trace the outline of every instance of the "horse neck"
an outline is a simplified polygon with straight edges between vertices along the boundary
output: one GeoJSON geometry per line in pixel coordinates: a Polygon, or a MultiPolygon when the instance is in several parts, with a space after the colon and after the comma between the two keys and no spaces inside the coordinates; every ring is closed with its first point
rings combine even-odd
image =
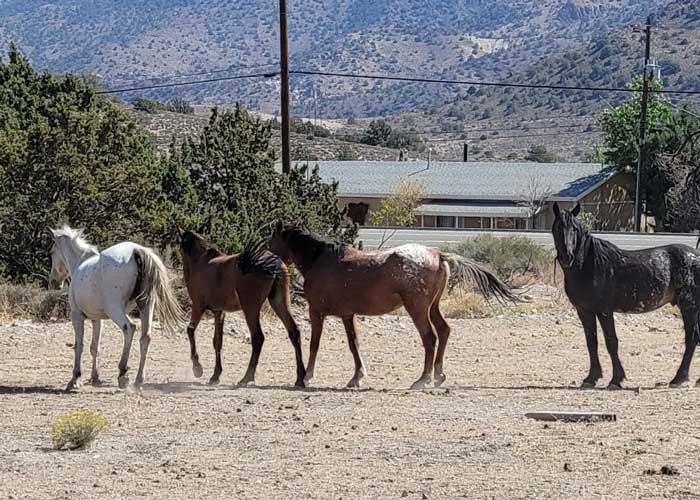
{"type": "Polygon", "coordinates": [[[319,250],[319,245],[323,244],[310,235],[302,234],[294,234],[288,238],[288,246],[291,260],[303,275],[309,270],[318,256],[319,250]]]}
{"type": "Polygon", "coordinates": [[[82,248],[75,240],[61,241],[61,251],[68,267],[71,275],[72,276],[75,270],[86,257],[94,255],[94,251],[89,248],[82,248]]]}

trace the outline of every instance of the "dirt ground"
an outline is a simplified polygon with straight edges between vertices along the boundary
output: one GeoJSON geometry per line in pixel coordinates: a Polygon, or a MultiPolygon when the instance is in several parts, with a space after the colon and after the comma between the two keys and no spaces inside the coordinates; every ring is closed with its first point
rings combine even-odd
{"type": "MultiPolygon", "coordinates": [[[[117,390],[116,375],[122,336],[113,324],[104,325],[101,375],[108,385],[98,388],[84,386],[77,394],[61,392],[70,377],[73,335],[69,323],[42,324],[22,321],[0,326],[0,499],[271,498],[355,499],[384,498],[585,499],[700,498],[700,388],[670,390],[665,385],[674,374],[683,351],[680,319],[667,311],[638,316],[617,316],[621,353],[629,379],[623,391],[576,389],[588,367],[582,328],[569,307],[549,304],[503,311],[489,319],[449,321],[454,329],[447,352],[447,382],[443,388],[417,392],[406,390],[419,374],[423,356],[418,335],[407,317],[370,318],[361,320],[361,349],[370,373],[363,391],[343,389],[352,374],[352,362],[340,321],[328,320],[312,388],[295,391],[293,351],[278,321],[265,319],[267,336],[255,388],[235,388],[251,351],[246,329],[238,315],[228,315],[224,343],[224,374],[219,388],[205,385],[213,367],[210,320],[200,328],[198,339],[206,376],[199,381],[192,376],[186,335],[167,337],[156,331],[150,350],[146,387],[140,392],[117,390]],[[61,414],[84,407],[103,411],[111,425],[87,451],[52,451],[48,426],[61,414]],[[544,410],[602,410],[617,414],[617,423],[544,423],[525,418],[527,411],[544,410]],[[677,468],[678,475],[644,474],[667,465],[677,468]]],[[[309,325],[300,309],[295,312],[303,331],[305,358],[308,354],[309,325]]],[[[139,350],[135,341],[131,362],[133,380],[139,350]]],[[[601,342],[605,374],[605,387],[611,370],[601,342]]],[[[90,355],[86,348],[82,371],[89,375],[90,355]]]]}

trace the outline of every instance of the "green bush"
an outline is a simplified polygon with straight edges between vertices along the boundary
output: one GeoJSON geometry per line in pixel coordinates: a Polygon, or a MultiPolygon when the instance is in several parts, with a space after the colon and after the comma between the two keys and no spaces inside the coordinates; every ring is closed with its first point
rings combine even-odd
{"type": "Polygon", "coordinates": [[[503,279],[509,279],[518,274],[524,275],[529,274],[539,278],[544,278],[551,268],[553,256],[551,251],[541,246],[524,236],[517,236],[497,237],[490,235],[482,235],[466,239],[460,243],[446,247],[446,251],[453,252],[489,266],[503,279]]]}

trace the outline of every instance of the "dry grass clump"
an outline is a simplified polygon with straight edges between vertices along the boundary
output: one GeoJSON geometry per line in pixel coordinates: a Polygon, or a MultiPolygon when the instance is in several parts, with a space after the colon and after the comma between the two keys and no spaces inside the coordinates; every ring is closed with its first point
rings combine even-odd
{"type": "Polygon", "coordinates": [[[90,445],[95,439],[99,433],[103,431],[108,425],[107,420],[101,412],[93,412],[87,409],[83,409],[61,416],[51,427],[51,435],[55,449],[83,449],[90,445]]]}
{"type": "Polygon", "coordinates": [[[54,318],[67,318],[69,309],[66,290],[46,290],[34,285],[18,285],[3,283],[0,286],[0,319],[6,319],[27,318],[39,321],[44,321],[54,318]]]}
{"type": "Polygon", "coordinates": [[[469,291],[456,291],[449,295],[445,295],[442,300],[440,306],[442,311],[446,318],[455,319],[475,319],[492,317],[495,313],[494,305],[489,304],[480,294],[469,291]]]}

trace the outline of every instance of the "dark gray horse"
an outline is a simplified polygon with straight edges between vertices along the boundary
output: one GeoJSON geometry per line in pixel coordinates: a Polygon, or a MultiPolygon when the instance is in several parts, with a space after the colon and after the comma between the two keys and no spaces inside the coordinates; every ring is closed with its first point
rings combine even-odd
{"type": "Polygon", "coordinates": [[[674,388],[686,385],[689,379],[689,368],[696,346],[700,340],[698,317],[700,310],[700,253],[685,245],[671,245],[634,251],[625,251],[611,243],[593,236],[575,219],[581,209],[578,203],[572,211],[561,210],[556,202],[553,207],[555,218],[552,230],[558,261],[564,270],[566,294],[577,311],[584,329],[590,360],[589,372],[581,387],[593,387],[603,375],[597,351],[596,317],[603,330],[606,346],[612,361],[613,374],[608,389],[619,389],[626,376],[618,355],[618,342],[615,329],[613,312],[638,313],[650,312],[668,303],[678,306],[682,314],[685,331],[685,351],[679,369],[670,384],[674,388]]]}

